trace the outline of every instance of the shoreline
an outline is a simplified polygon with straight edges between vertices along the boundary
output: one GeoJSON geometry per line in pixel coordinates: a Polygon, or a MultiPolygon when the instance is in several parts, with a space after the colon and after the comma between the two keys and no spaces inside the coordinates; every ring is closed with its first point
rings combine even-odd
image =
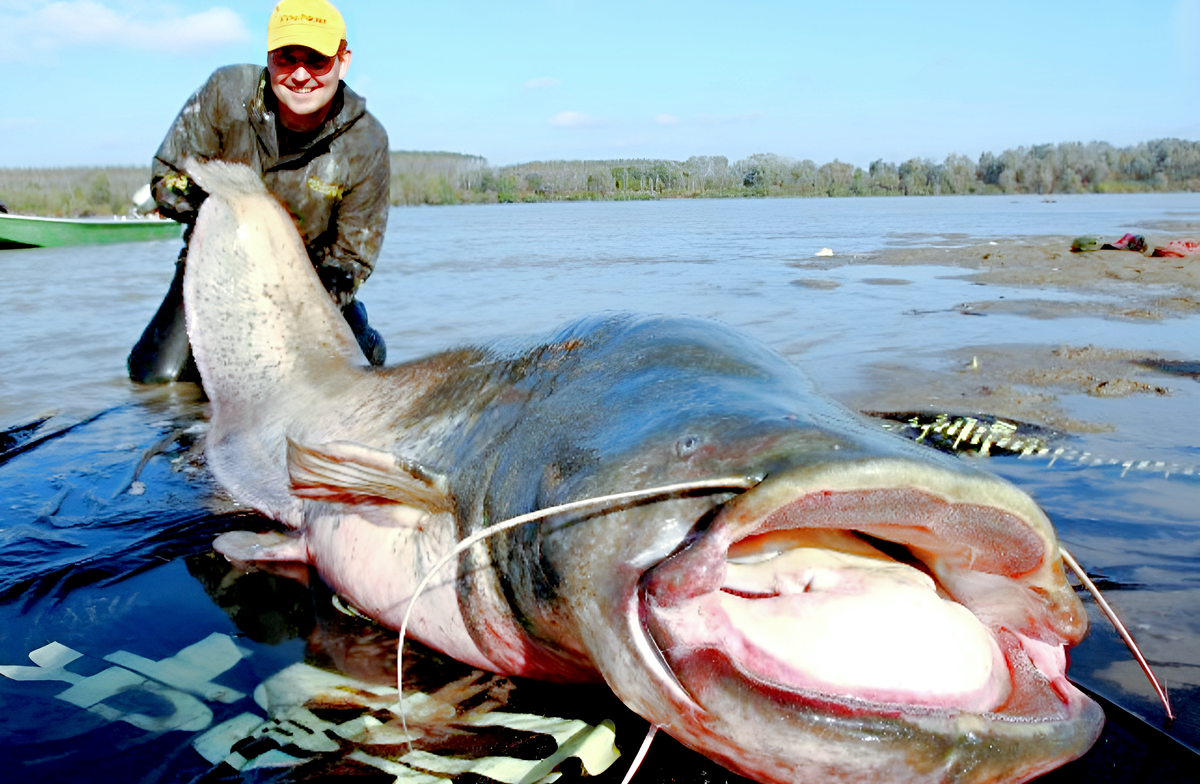
{"type": "MultiPolygon", "coordinates": [[[[819,257],[790,263],[794,268],[814,270],[869,264],[897,267],[921,265],[949,267],[964,270],[964,279],[983,284],[995,284],[1035,290],[1047,288],[1118,298],[1120,302],[1054,302],[1037,298],[1035,293],[1027,300],[984,301],[963,304],[962,308],[979,313],[1019,312],[1037,318],[1089,315],[1112,318],[1151,320],[1188,316],[1200,310],[1200,256],[1178,258],[1154,257],[1138,252],[1118,250],[1071,252],[1072,237],[1062,235],[979,241],[957,247],[884,248],[873,252],[819,257]]],[[[1170,226],[1179,232],[1146,234],[1147,248],[1160,246],[1187,233],[1200,235],[1200,223],[1179,221],[1170,226]]]]}
{"type": "MultiPolygon", "coordinates": [[[[1069,344],[1014,342],[949,348],[935,355],[936,368],[907,362],[879,363],[870,368],[871,384],[841,401],[858,411],[916,411],[959,415],[986,414],[1047,427],[1068,434],[1099,433],[1119,430],[1119,421],[1095,419],[1095,409],[1086,421],[1072,416],[1062,397],[1082,395],[1105,399],[1172,396],[1199,377],[1191,371],[1197,357],[1108,347],[1083,337],[1069,344]]],[[[865,254],[813,258],[789,263],[793,268],[819,270],[856,265],[893,266],[901,277],[904,266],[939,266],[959,270],[965,280],[981,284],[979,300],[950,307],[964,316],[1012,315],[1041,320],[1082,317],[1141,323],[1181,319],[1200,313],[1200,256],[1169,258],[1116,250],[1071,253],[1072,236],[1038,236],[975,242],[959,247],[888,248],[865,254]],[[1038,296],[1044,289],[1076,294],[1068,302],[1038,296]],[[988,298],[988,285],[1007,286],[1007,296],[988,298]],[[1028,297],[1012,297],[1013,287],[1028,290],[1028,297]]],[[[1147,233],[1147,248],[1162,245],[1181,234],[1147,233]]],[[[838,286],[834,281],[807,279],[799,284],[816,289],[838,286]]],[[[1200,224],[1180,222],[1169,227],[1199,235],[1200,224]]]]}

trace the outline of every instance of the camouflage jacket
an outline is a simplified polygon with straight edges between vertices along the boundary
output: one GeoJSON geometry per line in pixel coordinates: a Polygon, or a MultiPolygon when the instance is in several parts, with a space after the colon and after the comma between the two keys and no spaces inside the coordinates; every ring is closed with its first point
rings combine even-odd
{"type": "Polygon", "coordinates": [[[311,138],[286,154],[281,153],[277,119],[277,100],[269,88],[266,69],[253,65],[236,65],[219,68],[185,104],[163,141],[153,161],[151,184],[160,213],[188,225],[187,237],[206,194],[182,172],[185,156],[244,163],[262,174],[266,186],[294,216],[310,257],[328,291],[342,306],[353,300],[356,289],[369,276],[377,258],[386,229],[390,179],[388,141],[384,128],[365,108],[365,101],[342,82],[324,125],[311,138]]]}

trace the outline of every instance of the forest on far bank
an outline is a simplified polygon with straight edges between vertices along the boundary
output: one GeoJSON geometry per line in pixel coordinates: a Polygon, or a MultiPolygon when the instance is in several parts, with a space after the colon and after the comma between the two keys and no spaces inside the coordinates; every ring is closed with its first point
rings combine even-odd
{"type": "Polygon", "coordinates": [[[493,168],[481,157],[450,153],[396,152],[392,153],[392,204],[407,204],[716,197],[816,197],[969,194],[1038,194],[1098,192],[1200,191],[1200,142],[1177,139],[1162,139],[1120,148],[1103,142],[1047,144],[982,154],[977,161],[953,153],[941,162],[917,157],[898,164],[878,159],[865,168],[836,160],[822,164],[769,153],[755,154],[731,164],[725,156],[694,156],[684,161],[649,159],[578,161],[541,161],[493,168]]]}
{"type": "MultiPolygon", "coordinates": [[[[694,156],[684,161],[660,159],[631,159],[580,161],[542,161],[493,167],[483,157],[459,153],[396,151],[391,154],[391,204],[400,205],[678,198],[904,196],[959,194],[1027,194],[1177,191],[1200,191],[1200,142],[1177,139],[1161,139],[1119,148],[1103,142],[1046,144],[982,154],[977,161],[953,153],[940,162],[918,157],[897,164],[878,159],[865,168],[836,160],[822,164],[766,152],[730,163],[725,156],[694,156]]],[[[67,217],[128,214],[133,193],[149,180],[148,167],[0,168],[0,199],[12,213],[67,217]]]]}

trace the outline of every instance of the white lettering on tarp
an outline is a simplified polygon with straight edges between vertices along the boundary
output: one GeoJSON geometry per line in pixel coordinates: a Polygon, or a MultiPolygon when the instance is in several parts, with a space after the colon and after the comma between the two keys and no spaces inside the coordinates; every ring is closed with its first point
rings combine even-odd
{"type": "Polygon", "coordinates": [[[108,661],[144,675],[169,686],[198,696],[208,701],[232,703],[242,699],[245,695],[235,690],[212,683],[212,679],[230,669],[243,658],[243,653],[227,635],[214,633],[204,640],[182,650],[174,656],[157,662],[123,651],[118,651],[103,658],[108,661]]]}
{"type": "Polygon", "coordinates": [[[29,657],[37,666],[33,667],[17,665],[0,665],[0,674],[14,680],[24,681],[45,680],[58,680],[74,684],[84,680],[84,676],[66,671],[64,667],[84,655],[57,642],[52,642],[30,653],[29,657]]]}
{"type": "Polygon", "coordinates": [[[208,730],[193,740],[191,745],[204,759],[213,764],[219,763],[230,754],[233,746],[249,736],[263,724],[263,717],[250,713],[242,713],[208,730]]]}
{"type": "Polygon", "coordinates": [[[122,721],[149,732],[185,731],[194,732],[206,729],[212,723],[213,713],[194,694],[211,701],[233,702],[246,696],[237,691],[211,682],[213,678],[225,672],[243,658],[243,653],[227,635],[216,633],[184,649],[174,656],[157,662],[120,650],[104,658],[118,665],[86,677],[66,670],[67,666],[84,655],[55,641],[30,653],[29,658],[38,666],[0,665],[0,675],[19,681],[61,680],[72,685],[55,696],[110,721],[122,721]],[[117,708],[104,703],[118,694],[156,708],[153,712],[117,708]]]}
{"type": "Polygon", "coordinates": [[[247,655],[229,636],[217,633],[158,662],[121,650],[103,657],[113,665],[87,677],[65,669],[85,655],[55,641],[28,654],[34,665],[0,665],[0,675],[16,681],[59,681],[70,685],[53,696],[109,721],[121,721],[148,732],[161,733],[175,730],[199,733],[190,743],[198,754],[213,765],[223,763],[237,770],[298,765],[315,756],[341,755],[391,774],[406,784],[445,784],[444,776],[472,772],[508,784],[549,782],[560,776],[554,769],[569,756],[578,758],[589,775],[597,775],[618,758],[613,727],[609,721],[594,727],[581,721],[489,710],[473,715],[459,715],[459,704],[490,684],[478,672],[448,684],[433,694],[411,692],[403,699],[410,718],[430,727],[453,723],[463,726],[500,726],[552,736],[558,748],[543,760],[523,760],[500,756],[459,759],[417,750],[389,760],[363,750],[390,749],[422,736],[403,733],[398,721],[382,722],[372,714],[382,710],[397,711],[395,687],[363,682],[302,663],[292,664],[258,686],[253,697],[269,718],[245,711],[213,727],[213,712],[203,701],[230,703],[246,698],[242,693],[212,681],[247,655]],[[304,706],[312,701],[362,709],[362,714],[341,723],[326,721],[304,706]],[[120,694],[119,707],[105,703],[120,694]],[[346,755],[344,741],[357,748],[346,755]]]}
{"type": "Polygon", "coordinates": [[[581,721],[522,715],[497,713],[468,722],[477,726],[507,726],[518,729],[545,732],[555,739],[557,750],[543,760],[527,760],[496,756],[471,759],[458,759],[440,756],[420,751],[409,752],[400,758],[399,762],[412,768],[452,775],[460,775],[468,772],[508,784],[532,784],[536,782],[553,781],[556,767],[569,757],[578,757],[588,775],[595,775],[607,769],[619,756],[615,743],[615,727],[608,721],[594,727],[581,721]]]}
{"type": "Polygon", "coordinates": [[[191,695],[149,680],[119,667],[111,667],[72,686],[56,696],[111,721],[123,721],[143,730],[158,733],[176,730],[196,732],[206,728],[212,723],[213,715],[210,709],[191,695]],[[143,699],[148,695],[156,696],[171,706],[171,713],[164,715],[151,715],[138,711],[123,711],[104,704],[104,699],[141,690],[143,699]]]}

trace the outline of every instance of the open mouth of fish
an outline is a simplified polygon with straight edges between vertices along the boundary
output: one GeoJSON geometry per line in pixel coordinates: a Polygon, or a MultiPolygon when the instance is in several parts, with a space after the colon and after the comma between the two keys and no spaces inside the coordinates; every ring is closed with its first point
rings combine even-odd
{"type": "Polygon", "coordinates": [[[1005,483],[920,468],[886,459],[866,461],[854,467],[803,469],[769,480],[725,505],[704,532],[644,575],[640,590],[643,628],[691,701],[711,712],[707,692],[733,681],[775,704],[795,710],[806,706],[855,715],[938,717],[975,714],[1006,722],[1071,722],[1088,712],[1078,743],[1085,750],[1099,729],[1094,704],[1066,680],[1067,649],[1086,634],[1087,617],[1064,576],[1052,527],[1034,502],[1005,483]]]}

